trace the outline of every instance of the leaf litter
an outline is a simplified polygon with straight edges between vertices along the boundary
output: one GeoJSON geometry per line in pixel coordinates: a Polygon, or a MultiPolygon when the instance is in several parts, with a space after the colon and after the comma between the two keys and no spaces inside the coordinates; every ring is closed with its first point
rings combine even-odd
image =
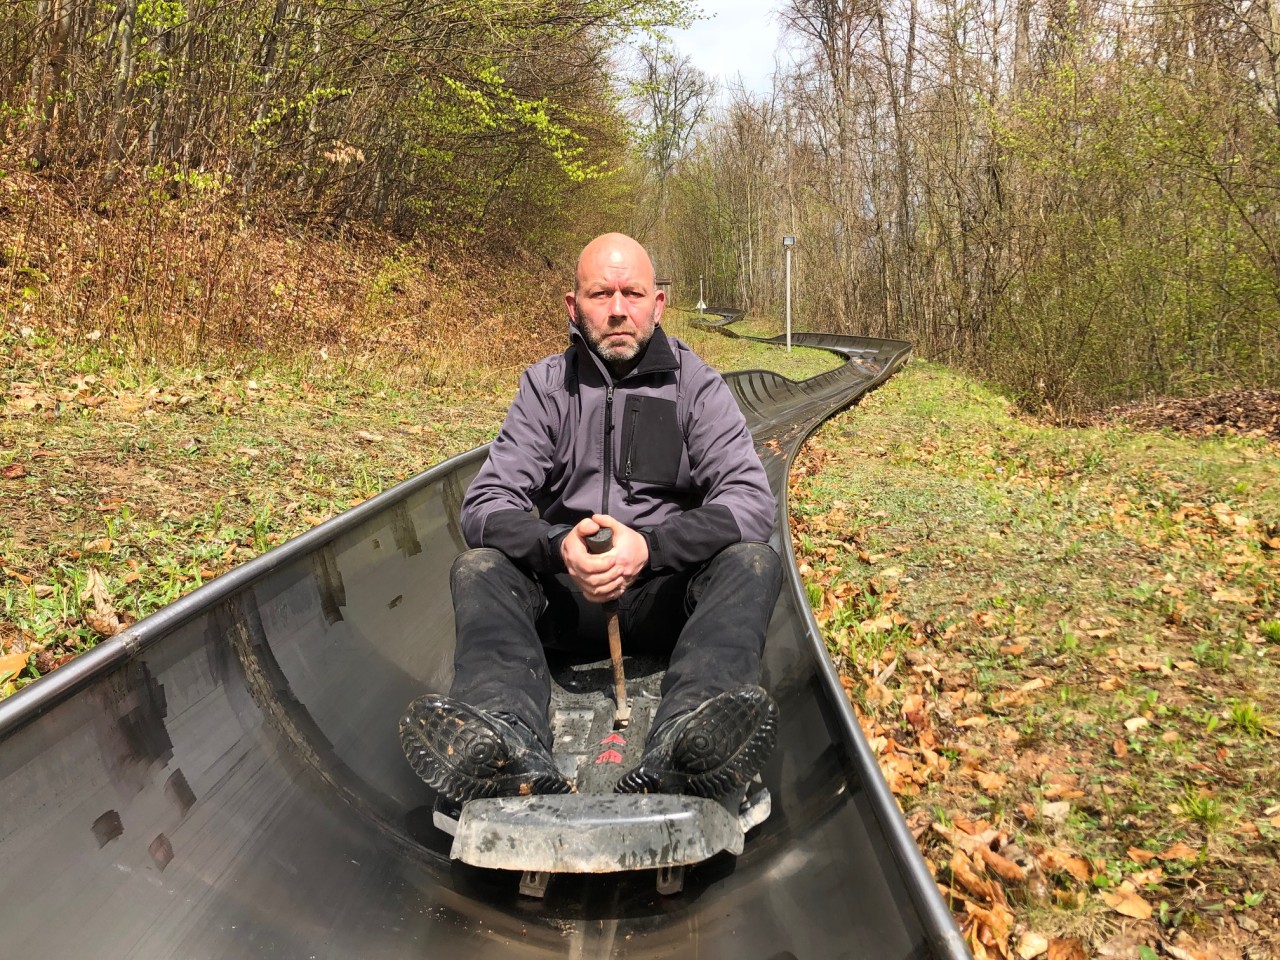
{"type": "Polygon", "coordinates": [[[791,478],[792,541],[817,621],[872,749],[976,958],[1188,957],[1249,960],[1279,956],[1280,777],[1271,709],[1280,698],[1280,563],[1271,542],[1280,513],[1280,450],[1258,436],[1186,440],[1119,429],[1062,429],[1020,420],[1005,401],[936,366],[914,363],[856,408],[830,421],[809,443],[791,478]]]}

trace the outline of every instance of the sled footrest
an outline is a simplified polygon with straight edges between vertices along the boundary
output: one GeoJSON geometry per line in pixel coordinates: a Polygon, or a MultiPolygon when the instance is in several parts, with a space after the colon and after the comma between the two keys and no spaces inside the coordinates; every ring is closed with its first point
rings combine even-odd
{"type": "Polygon", "coordinates": [[[536,873],[603,873],[672,867],[698,863],[722,851],[737,855],[743,850],[743,830],[738,816],[719,801],[680,795],[593,795],[573,794],[479,799],[463,805],[450,856],[477,867],[536,873]]]}

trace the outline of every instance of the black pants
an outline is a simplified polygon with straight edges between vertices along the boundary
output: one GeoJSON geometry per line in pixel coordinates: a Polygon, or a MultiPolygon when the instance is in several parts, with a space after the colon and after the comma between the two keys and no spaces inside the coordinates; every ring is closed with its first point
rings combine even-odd
{"type": "MultiPolygon", "coordinates": [[[[769,545],[751,541],[728,546],[700,568],[675,573],[639,578],[618,601],[624,653],[671,657],[661,688],[662,698],[652,726],[694,708],[711,697],[744,684],[759,684],[765,633],[781,586],[781,563],[769,545]]],[[[451,583],[456,625],[455,675],[450,695],[477,708],[516,714],[550,747],[549,717],[551,681],[544,647],[609,657],[603,607],[587,602],[565,574],[544,578],[532,577],[495,549],[479,548],[462,553],[452,566],[451,583]]]]}

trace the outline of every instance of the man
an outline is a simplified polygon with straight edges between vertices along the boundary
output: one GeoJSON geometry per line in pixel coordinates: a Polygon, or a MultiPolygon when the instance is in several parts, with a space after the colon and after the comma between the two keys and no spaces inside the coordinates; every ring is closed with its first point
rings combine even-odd
{"type": "Polygon", "coordinates": [[[744,419],[721,377],[659,326],[665,300],[646,250],[629,236],[606,233],[583,248],[573,290],[565,296],[572,346],[528,368],[488,459],[463,498],[462,526],[469,549],[456,560],[451,577],[456,629],[455,675],[449,696],[419,697],[401,721],[402,745],[419,776],[459,803],[477,797],[570,792],[574,787],[558,770],[550,752],[550,679],[544,647],[607,650],[599,605],[617,600],[624,642],[631,652],[671,654],[661,697],[642,760],[617,783],[618,792],[677,792],[720,798],[752,779],[776,742],[777,705],[759,685],[764,634],[780,587],[780,561],[766,541],[773,529],[776,505],[744,419]],[[604,527],[613,530],[612,550],[590,554],[585,539],[604,527]]]}

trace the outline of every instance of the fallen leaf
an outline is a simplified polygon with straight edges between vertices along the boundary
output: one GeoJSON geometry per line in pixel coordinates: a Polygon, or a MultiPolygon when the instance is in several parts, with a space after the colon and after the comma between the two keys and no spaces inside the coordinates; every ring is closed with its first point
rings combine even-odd
{"type": "Polygon", "coordinates": [[[86,577],[86,583],[80,594],[82,604],[91,605],[82,610],[83,619],[89,627],[105,637],[113,637],[123,629],[116,610],[110,600],[105,581],[97,568],[90,568],[86,577]]]}
{"type": "Polygon", "coordinates": [[[1056,848],[1050,848],[1039,854],[1038,858],[1042,866],[1047,870],[1055,872],[1065,872],[1084,885],[1089,884],[1092,875],[1088,863],[1082,858],[1074,855],[1067,851],[1056,848]]]}
{"type": "Polygon", "coordinates": [[[1071,807],[1070,802],[1063,800],[1044,804],[1042,811],[1042,815],[1047,819],[1060,822],[1065,820],[1070,813],[1071,807]]]}
{"type": "Polygon", "coordinates": [[[1125,728],[1131,733],[1133,733],[1149,724],[1147,719],[1139,716],[1128,719],[1124,723],[1125,728]]]}
{"type": "Polygon", "coordinates": [[[11,480],[18,479],[27,475],[27,471],[24,465],[20,464],[9,464],[0,470],[0,474],[4,479],[11,480]]]}
{"type": "Polygon", "coordinates": [[[1041,935],[1033,932],[1026,932],[1019,940],[1015,948],[1018,955],[1023,960],[1031,960],[1047,952],[1049,945],[1049,941],[1041,935]]]}
{"type": "Polygon", "coordinates": [[[1005,897],[1003,889],[996,881],[982,878],[973,867],[973,863],[963,851],[956,849],[949,863],[953,884],[957,884],[971,896],[978,900],[995,904],[1005,904],[1005,897]]]}
{"type": "Polygon", "coordinates": [[[968,916],[963,928],[963,932],[976,960],[984,958],[1008,957],[1008,942],[1014,922],[1013,913],[1003,904],[997,903],[988,908],[966,901],[965,910],[968,916]]]}
{"type": "Polygon", "coordinates": [[[17,652],[0,656],[0,676],[20,673],[26,666],[29,654],[25,652],[17,652]]]}
{"type": "Polygon", "coordinates": [[[84,611],[83,619],[89,627],[104,637],[111,637],[122,631],[122,626],[116,615],[105,616],[94,610],[84,611]]]}
{"type": "Polygon", "coordinates": [[[1177,859],[1184,860],[1193,860],[1198,857],[1199,851],[1190,847],[1186,843],[1179,841],[1168,848],[1164,851],[1156,855],[1158,859],[1165,860],[1177,859]]]}
{"type": "Polygon", "coordinates": [[[987,867],[1007,882],[1016,883],[1024,883],[1027,879],[1027,871],[1013,861],[992,850],[988,847],[982,846],[978,851],[987,867]]]}
{"type": "Polygon", "coordinates": [[[1202,946],[1198,944],[1184,931],[1178,931],[1174,942],[1162,941],[1163,949],[1175,960],[1222,960],[1222,954],[1211,947],[1202,946]]]}
{"type": "Polygon", "coordinates": [[[386,439],[383,435],[363,430],[359,430],[354,433],[356,438],[368,443],[381,443],[386,439]]]}
{"type": "Polygon", "coordinates": [[[1155,853],[1130,846],[1127,851],[1129,858],[1140,864],[1144,864],[1148,863],[1157,856],[1155,853]]]}
{"type": "Polygon", "coordinates": [[[893,618],[890,614],[885,614],[879,617],[862,621],[860,624],[862,630],[869,633],[886,631],[891,629],[894,625],[893,618]]]}
{"type": "Polygon", "coordinates": [[[1252,604],[1255,596],[1251,593],[1238,588],[1221,588],[1213,592],[1211,596],[1212,601],[1216,603],[1233,603],[1252,604]]]}
{"type": "Polygon", "coordinates": [[[977,772],[976,778],[980,786],[986,793],[991,794],[997,793],[1003,789],[1007,783],[1007,777],[1003,774],[991,772],[977,772]]]}
{"type": "Polygon", "coordinates": [[[1054,939],[1049,942],[1047,953],[1047,960],[1089,960],[1081,941],[1075,938],[1070,939],[1054,939]]]}
{"type": "Polygon", "coordinates": [[[1139,887],[1163,883],[1164,877],[1164,873],[1163,868],[1158,865],[1147,869],[1135,872],[1130,876],[1130,880],[1139,887]]]}
{"type": "Polygon", "coordinates": [[[1101,898],[1113,911],[1135,919],[1144,920],[1149,919],[1153,914],[1153,907],[1126,883],[1113,891],[1102,891],[1101,898]]]}

